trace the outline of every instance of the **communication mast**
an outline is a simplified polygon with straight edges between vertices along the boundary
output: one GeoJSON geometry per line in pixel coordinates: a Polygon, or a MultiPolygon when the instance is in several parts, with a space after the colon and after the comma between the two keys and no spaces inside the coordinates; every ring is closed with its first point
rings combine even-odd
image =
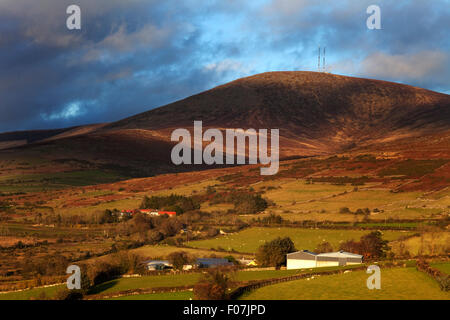
{"type": "Polygon", "coordinates": [[[319,45],[318,50],[318,72],[326,72],[326,47],[323,47],[323,54],[321,48],[319,45]],[[321,65],[321,53],[322,55],[322,68],[321,65]]]}
{"type": "Polygon", "coordinates": [[[320,72],[320,57],[321,49],[319,45],[318,52],[318,72],[320,72]]]}

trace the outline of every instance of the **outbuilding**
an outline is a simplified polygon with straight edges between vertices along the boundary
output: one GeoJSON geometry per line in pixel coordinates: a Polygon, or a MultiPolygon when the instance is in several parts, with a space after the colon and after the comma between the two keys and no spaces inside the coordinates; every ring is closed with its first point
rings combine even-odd
{"type": "Polygon", "coordinates": [[[196,261],[197,264],[199,268],[210,268],[227,266],[231,266],[234,264],[223,258],[198,258],[196,261]]]}
{"type": "Polygon", "coordinates": [[[166,260],[147,260],[149,261],[144,261],[143,263],[147,270],[152,271],[159,270],[163,270],[168,268],[172,268],[172,265],[166,260]]]}
{"type": "Polygon", "coordinates": [[[308,250],[304,250],[287,254],[287,269],[298,269],[311,268],[331,266],[342,266],[356,264],[361,264],[363,261],[363,256],[358,254],[351,253],[343,251],[324,253],[317,254],[308,250]]]}

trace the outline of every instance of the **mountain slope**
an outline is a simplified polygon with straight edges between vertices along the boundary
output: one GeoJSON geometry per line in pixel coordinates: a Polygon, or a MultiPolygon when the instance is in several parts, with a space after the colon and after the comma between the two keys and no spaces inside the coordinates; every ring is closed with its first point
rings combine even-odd
{"type": "MultiPolygon", "coordinates": [[[[40,157],[49,161],[68,159],[80,160],[91,167],[107,165],[145,175],[184,170],[195,170],[201,167],[179,168],[170,163],[170,151],[174,143],[170,141],[170,133],[177,128],[186,128],[192,130],[193,120],[202,120],[204,128],[280,129],[280,157],[326,155],[355,150],[383,152],[384,148],[395,153],[396,141],[401,141],[402,152],[408,151],[408,146],[413,145],[417,149],[427,145],[427,137],[440,137],[447,142],[450,130],[450,96],[423,89],[396,83],[313,72],[271,72],[240,79],[162,107],[139,114],[113,123],[53,132],[30,144],[0,152],[0,159],[13,157],[25,159],[40,157]]],[[[443,156],[449,152],[448,143],[440,144],[438,138],[433,145],[433,155],[443,156]]]]}
{"type": "Polygon", "coordinates": [[[92,125],[88,125],[72,127],[60,129],[40,130],[20,131],[12,132],[0,133],[0,150],[15,147],[24,146],[35,142],[39,142],[55,140],[70,137],[87,134],[91,132],[96,131],[106,124],[94,124],[92,125]]]}
{"type": "Polygon", "coordinates": [[[426,134],[450,129],[450,96],[415,87],[384,81],[364,79],[312,72],[269,72],[237,80],[185,99],[108,125],[104,129],[129,129],[133,128],[167,131],[168,128],[191,127],[194,120],[203,120],[204,127],[233,128],[279,128],[282,139],[281,147],[286,155],[300,154],[304,155],[336,152],[357,145],[426,134]]]}

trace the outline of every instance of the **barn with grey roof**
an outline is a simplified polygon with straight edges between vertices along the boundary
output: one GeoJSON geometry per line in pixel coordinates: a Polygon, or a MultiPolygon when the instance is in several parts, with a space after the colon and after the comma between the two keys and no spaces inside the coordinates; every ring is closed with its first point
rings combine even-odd
{"type": "Polygon", "coordinates": [[[287,254],[287,269],[296,269],[311,268],[331,266],[342,266],[356,264],[361,264],[363,261],[363,256],[358,254],[351,253],[343,251],[324,253],[317,254],[313,252],[307,250],[303,250],[287,254]]]}

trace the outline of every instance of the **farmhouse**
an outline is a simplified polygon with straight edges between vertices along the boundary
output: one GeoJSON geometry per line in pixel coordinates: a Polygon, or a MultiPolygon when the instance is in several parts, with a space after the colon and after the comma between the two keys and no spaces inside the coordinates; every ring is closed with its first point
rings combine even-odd
{"type": "Polygon", "coordinates": [[[342,266],[354,264],[361,264],[363,261],[363,256],[356,254],[342,251],[316,254],[307,250],[302,250],[304,251],[300,251],[287,254],[287,269],[295,269],[312,268],[330,266],[342,266]]]}
{"type": "Polygon", "coordinates": [[[167,215],[170,217],[174,217],[176,216],[176,212],[168,211],[158,211],[157,214],[158,216],[167,215]]]}
{"type": "Polygon", "coordinates": [[[239,264],[247,266],[257,266],[256,260],[252,259],[248,259],[242,258],[236,261],[240,262],[239,263],[239,264]]]}
{"type": "Polygon", "coordinates": [[[138,212],[152,216],[160,216],[167,215],[170,217],[174,217],[176,216],[176,212],[168,211],[160,211],[153,209],[140,209],[130,210],[126,209],[121,211],[120,214],[121,217],[126,217],[124,216],[130,217],[134,215],[134,214],[138,212]]]}
{"type": "Polygon", "coordinates": [[[142,213],[153,216],[157,216],[168,215],[169,217],[173,217],[176,216],[176,212],[168,211],[160,211],[152,209],[140,209],[139,211],[142,213]]]}
{"type": "Polygon", "coordinates": [[[130,210],[126,209],[124,211],[123,209],[120,213],[120,218],[129,217],[130,217],[134,214],[134,210],[130,210]]]}

